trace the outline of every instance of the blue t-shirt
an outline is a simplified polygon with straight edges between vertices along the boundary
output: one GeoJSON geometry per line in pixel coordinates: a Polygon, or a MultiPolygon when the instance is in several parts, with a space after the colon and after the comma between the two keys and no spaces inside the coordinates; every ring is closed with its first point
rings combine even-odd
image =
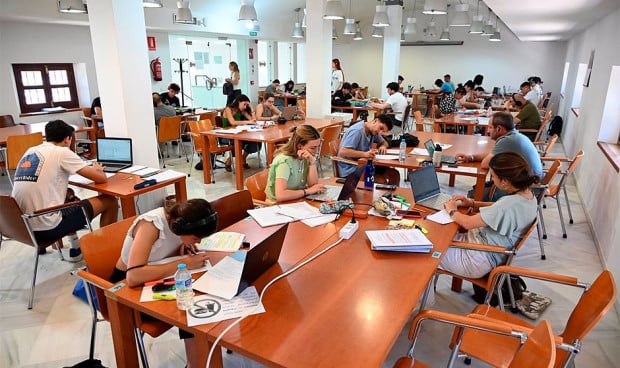
{"type": "MultiPolygon", "coordinates": [[[[339,148],[346,147],[354,150],[366,152],[370,149],[373,143],[377,143],[379,145],[383,142],[383,138],[379,135],[375,136],[366,134],[365,129],[365,124],[361,122],[350,127],[345,133],[343,137],[339,148]]],[[[354,172],[357,166],[341,162],[337,162],[340,176],[344,177],[354,172]]],[[[337,156],[352,160],[357,160],[357,158],[349,157],[340,154],[337,156]]]]}
{"type": "Polygon", "coordinates": [[[537,175],[541,180],[543,177],[543,169],[539,154],[535,147],[529,138],[513,129],[513,130],[498,138],[492,151],[493,155],[505,152],[514,152],[520,154],[528,163],[530,167],[532,175],[537,175]]]}
{"type": "Polygon", "coordinates": [[[449,83],[443,83],[441,87],[440,88],[440,92],[443,93],[454,93],[454,89],[452,87],[449,83]]]}

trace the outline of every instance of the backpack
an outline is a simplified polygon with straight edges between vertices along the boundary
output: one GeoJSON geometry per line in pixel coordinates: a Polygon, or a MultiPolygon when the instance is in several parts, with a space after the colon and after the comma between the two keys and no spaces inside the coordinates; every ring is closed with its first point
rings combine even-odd
{"type": "MultiPolygon", "coordinates": [[[[510,275],[511,282],[510,282],[515,300],[515,301],[520,300],[523,296],[523,292],[527,290],[527,287],[524,280],[520,276],[514,275],[510,275]]],[[[474,295],[471,297],[479,304],[483,304],[487,293],[486,289],[483,288],[473,283],[474,295]]],[[[508,284],[507,279],[502,286],[501,290],[504,303],[510,303],[510,296],[508,288],[508,284]]],[[[498,305],[499,299],[495,293],[494,293],[489,304],[494,307],[498,305]]]]}
{"type": "Polygon", "coordinates": [[[561,116],[555,116],[551,121],[549,124],[549,129],[548,127],[547,135],[550,137],[556,134],[560,136],[563,126],[563,120],[561,116]]]}

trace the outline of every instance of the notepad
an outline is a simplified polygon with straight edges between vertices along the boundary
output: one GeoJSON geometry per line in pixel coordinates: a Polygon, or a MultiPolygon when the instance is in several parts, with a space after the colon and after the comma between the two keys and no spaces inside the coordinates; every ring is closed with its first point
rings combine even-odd
{"type": "Polygon", "coordinates": [[[366,234],[371,243],[371,250],[406,252],[421,253],[429,253],[433,246],[429,239],[418,229],[403,229],[401,230],[370,230],[366,231],[366,234]]]}

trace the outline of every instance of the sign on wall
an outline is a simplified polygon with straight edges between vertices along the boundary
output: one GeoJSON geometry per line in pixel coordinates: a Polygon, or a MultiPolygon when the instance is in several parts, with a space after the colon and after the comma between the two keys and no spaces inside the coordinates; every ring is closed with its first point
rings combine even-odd
{"type": "Polygon", "coordinates": [[[147,40],[148,50],[151,51],[156,51],[156,40],[154,36],[147,36],[147,40]]]}

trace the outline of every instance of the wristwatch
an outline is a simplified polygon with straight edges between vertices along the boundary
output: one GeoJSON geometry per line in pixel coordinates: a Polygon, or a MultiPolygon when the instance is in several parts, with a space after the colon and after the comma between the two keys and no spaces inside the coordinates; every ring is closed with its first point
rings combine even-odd
{"type": "Polygon", "coordinates": [[[455,209],[449,211],[449,215],[451,218],[456,211],[457,213],[457,210],[455,209]]]}

